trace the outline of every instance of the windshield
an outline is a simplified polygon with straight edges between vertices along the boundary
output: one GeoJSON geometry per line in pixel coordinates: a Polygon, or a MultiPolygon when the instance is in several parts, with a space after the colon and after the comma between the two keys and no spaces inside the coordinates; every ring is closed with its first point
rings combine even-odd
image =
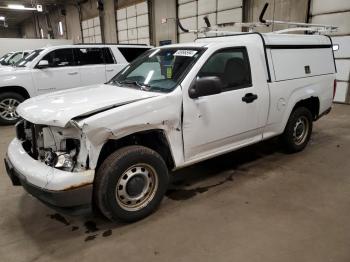
{"type": "Polygon", "coordinates": [[[20,54],[22,53],[19,52],[15,52],[17,53],[12,53],[8,54],[8,56],[1,61],[1,65],[10,65],[10,60],[11,62],[12,58],[14,58],[20,54]]]}
{"type": "Polygon", "coordinates": [[[21,52],[17,52],[13,54],[6,62],[7,65],[12,65],[19,61],[19,60],[23,58],[23,53],[21,52]]]}
{"type": "Polygon", "coordinates": [[[36,58],[43,50],[44,49],[38,49],[33,51],[29,54],[15,63],[14,66],[19,67],[24,67],[26,66],[36,58]]]}
{"type": "Polygon", "coordinates": [[[201,56],[205,49],[203,48],[193,48],[189,47],[187,48],[163,48],[153,49],[147,52],[143,55],[135,60],[113,78],[109,83],[120,86],[129,86],[139,88],[143,90],[152,91],[170,92],[176,87],[181,80],[187,70],[191,68],[196,60],[201,56]]]}
{"type": "Polygon", "coordinates": [[[3,65],[4,65],[5,61],[7,61],[7,58],[8,60],[13,53],[8,53],[4,55],[0,58],[0,64],[3,65]]]}

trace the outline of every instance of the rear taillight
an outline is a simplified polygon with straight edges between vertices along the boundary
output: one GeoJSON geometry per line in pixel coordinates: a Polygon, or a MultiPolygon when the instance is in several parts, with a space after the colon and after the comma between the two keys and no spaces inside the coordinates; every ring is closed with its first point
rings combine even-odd
{"type": "Polygon", "coordinates": [[[334,99],[336,91],[337,83],[336,79],[335,81],[334,79],[333,90],[333,99],[334,99]]]}

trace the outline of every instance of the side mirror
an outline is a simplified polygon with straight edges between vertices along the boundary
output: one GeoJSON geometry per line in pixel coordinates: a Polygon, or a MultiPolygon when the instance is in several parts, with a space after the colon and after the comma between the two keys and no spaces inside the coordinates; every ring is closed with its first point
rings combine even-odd
{"type": "Polygon", "coordinates": [[[222,92],[222,85],[221,81],[218,77],[214,76],[207,76],[209,77],[204,77],[198,78],[196,79],[194,84],[190,87],[189,92],[189,97],[193,99],[199,97],[211,95],[218,94],[222,92]]]}
{"type": "Polygon", "coordinates": [[[49,67],[49,63],[48,60],[41,60],[37,65],[36,67],[39,69],[48,68],[49,67]]]}

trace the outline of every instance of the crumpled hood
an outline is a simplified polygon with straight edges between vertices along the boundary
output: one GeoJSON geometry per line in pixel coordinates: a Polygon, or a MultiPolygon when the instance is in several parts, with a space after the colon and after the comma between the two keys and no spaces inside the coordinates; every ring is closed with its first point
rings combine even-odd
{"type": "Polygon", "coordinates": [[[29,99],[19,105],[17,111],[21,117],[33,123],[38,124],[64,127],[72,119],[76,117],[92,114],[92,113],[141,100],[161,95],[161,93],[150,92],[134,89],[101,84],[102,85],[94,85],[66,90],[39,96],[29,99]]]}

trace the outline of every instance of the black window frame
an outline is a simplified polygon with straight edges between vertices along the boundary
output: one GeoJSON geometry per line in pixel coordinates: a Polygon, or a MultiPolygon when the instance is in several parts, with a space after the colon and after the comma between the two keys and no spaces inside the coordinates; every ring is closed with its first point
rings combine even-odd
{"type": "Polygon", "coordinates": [[[122,56],[123,56],[127,63],[130,63],[137,59],[139,57],[140,57],[149,50],[153,49],[150,46],[149,48],[144,46],[140,47],[136,46],[117,46],[118,50],[122,56]],[[145,50],[141,53],[140,53],[136,56],[129,57],[131,56],[127,55],[124,54],[127,54],[123,51],[127,51],[126,49],[130,50],[129,51],[133,49],[137,50],[139,53],[139,50],[145,50]]]}
{"type": "Polygon", "coordinates": [[[105,54],[103,48],[104,47],[96,46],[98,47],[91,46],[89,47],[72,47],[73,51],[75,66],[88,66],[105,65],[105,54]],[[78,60],[79,56],[77,52],[78,52],[79,49],[100,49],[100,52],[102,56],[102,63],[90,64],[78,64],[78,60]]]}
{"type": "Polygon", "coordinates": [[[35,66],[36,69],[37,67],[40,62],[40,61],[45,60],[44,58],[49,55],[50,55],[54,52],[63,50],[68,49],[70,49],[72,52],[72,59],[73,57],[72,65],[64,66],[57,66],[53,67],[49,65],[50,66],[46,67],[51,69],[55,68],[72,67],[76,65],[75,57],[73,48],[69,47],[65,48],[60,48],[52,50],[43,56],[38,62],[35,66]]]}
{"type": "Polygon", "coordinates": [[[102,47],[103,56],[104,62],[106,65],[112,64],[116,64],[117,62],[113,53],[110,47],[102,47]],[[109,53],[111,57],[113,62],[111,63],[107,63],[107,57],[106,59],[107,53],[105,52],[109,52],[109,53]]]}
{"type": "Polygon", "coordinates": [[[243,57],[243,61],[248,71],[248,76],[249,78],[247,83],[245,84],[240,85],[222,89],[222,93],[230,91],[233,91],[242,89],[246,88],[251,87],[253,86],[252,81],[251,67],[250,64],[249,55],[246,46],[237,46],[233,47],[227,47],[217,50],[213,53],[210,56],[201,67],[198,71],[196,77],[194,78],[197,78],[199,74],[208,61],[215,55],[218,53],[220,53],[223,51],[233,51],[237,50],[242,51],[243,57]]]}

